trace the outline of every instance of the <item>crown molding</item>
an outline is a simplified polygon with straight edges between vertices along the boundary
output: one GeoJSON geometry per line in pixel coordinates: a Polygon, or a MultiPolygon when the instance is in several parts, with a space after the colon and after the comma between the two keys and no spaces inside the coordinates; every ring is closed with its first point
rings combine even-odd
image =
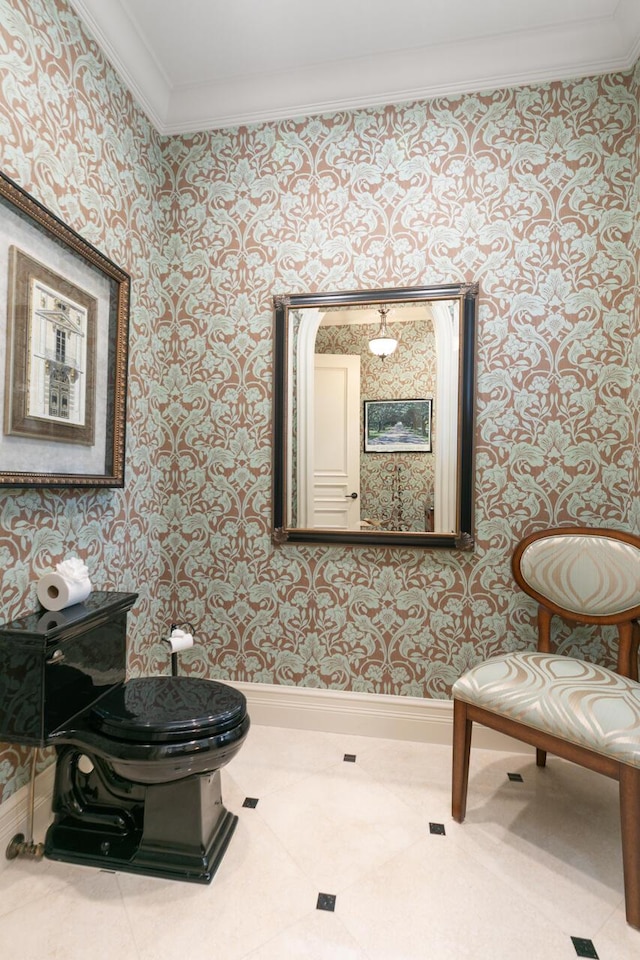
{"type": "MultiPolygon", "coordinates": [[[[631,70],[640,55],[640,1],[620,0],[613,16],[587,19],[550,27],[466,39],[377,55],[311,65],[303,68],[228,78],[223,81],[173,87],[120,0],[70,0],[71,4],[160,135],[175,135],[415,101],[631,70]]],[[[282,45],[280,63],[286,63],[286,44],[282,45]]]]}
{"type": "Polygon", "coordinates": [[[168,114],[171,94],[171,86],[162,68],[138,32],[119,0],[111,0],[110,4],[101,0],[69,0],[70,4],[134,98],[158,132],[163,133],[168,114]]]}

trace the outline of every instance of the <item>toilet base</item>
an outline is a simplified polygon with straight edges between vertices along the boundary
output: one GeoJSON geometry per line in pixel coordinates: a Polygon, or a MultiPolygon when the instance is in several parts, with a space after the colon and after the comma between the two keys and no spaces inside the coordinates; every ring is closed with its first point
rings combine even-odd
{"type": "Polygon", "coordinates": [[[154,785],[130,783],[117,776],[101,759],[69,746],[57,747],[58,754],[53,803],[55,818],[47,832],[45,840],[45,856],[50,859],[106,869],[208,884],[217,870],[239,819],[223,806],[220,785],[220,771],[154,785]],[[94,768],[88,773],[82,773],[78,764],[81,757],[88,757],[94,768]]]}

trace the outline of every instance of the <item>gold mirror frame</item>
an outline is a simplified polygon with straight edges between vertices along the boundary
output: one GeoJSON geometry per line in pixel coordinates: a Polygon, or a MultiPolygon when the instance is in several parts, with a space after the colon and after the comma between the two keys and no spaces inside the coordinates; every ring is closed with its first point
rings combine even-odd
{"type": "Polygon", "coordinates": [[[475,283],[328,293],[274,296],[274,410],[273,433],[273,502],[272,537],[275,543],[309,543],[425,547],[471,550],[474,545],[473,512],[474,475],[473,451],[475,380],[475,334],[479,285],[475,283]],[[455,478],[455,523],[453,532],[433,532],[368,529],[350,530],[298,527],[291,525],[291,461],[290,440],[292,429],[290,387],[295,380],[294,355],[291,332],[291,311],[313,309],[372,307],[453,299],[459,303],[459,347],[457,405],[457,456],[455,478]]]}

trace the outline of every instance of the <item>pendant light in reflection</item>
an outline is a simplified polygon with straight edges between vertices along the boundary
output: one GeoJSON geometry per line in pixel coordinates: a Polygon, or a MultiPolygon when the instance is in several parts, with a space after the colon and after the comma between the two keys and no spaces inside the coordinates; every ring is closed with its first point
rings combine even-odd
{"type": "Polygon", "coordinates": [[[395,352],[398,343],[397,339],[392,336],[387,326],[387,322],[388,308],[380,305],[379,310],[381,321],[379,329],[373,338],[369,340],[369,349],[374,355],[378,356],[383,360],[395,352]]]}

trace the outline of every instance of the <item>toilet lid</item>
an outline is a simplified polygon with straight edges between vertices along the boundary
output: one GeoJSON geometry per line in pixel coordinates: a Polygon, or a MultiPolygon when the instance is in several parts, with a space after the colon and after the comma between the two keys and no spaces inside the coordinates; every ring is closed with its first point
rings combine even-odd
{"type": "Polygon", "coordinates": [[[142,742],[168,742],[207,737],[223,733],[241,723],[246,714],[246,699],[241,692],[223,683],[188,677],[154,677],[133,679],[111,690],[92,707],[91,716],[93,723],[104,734],[120,740],[142,742]]]}

